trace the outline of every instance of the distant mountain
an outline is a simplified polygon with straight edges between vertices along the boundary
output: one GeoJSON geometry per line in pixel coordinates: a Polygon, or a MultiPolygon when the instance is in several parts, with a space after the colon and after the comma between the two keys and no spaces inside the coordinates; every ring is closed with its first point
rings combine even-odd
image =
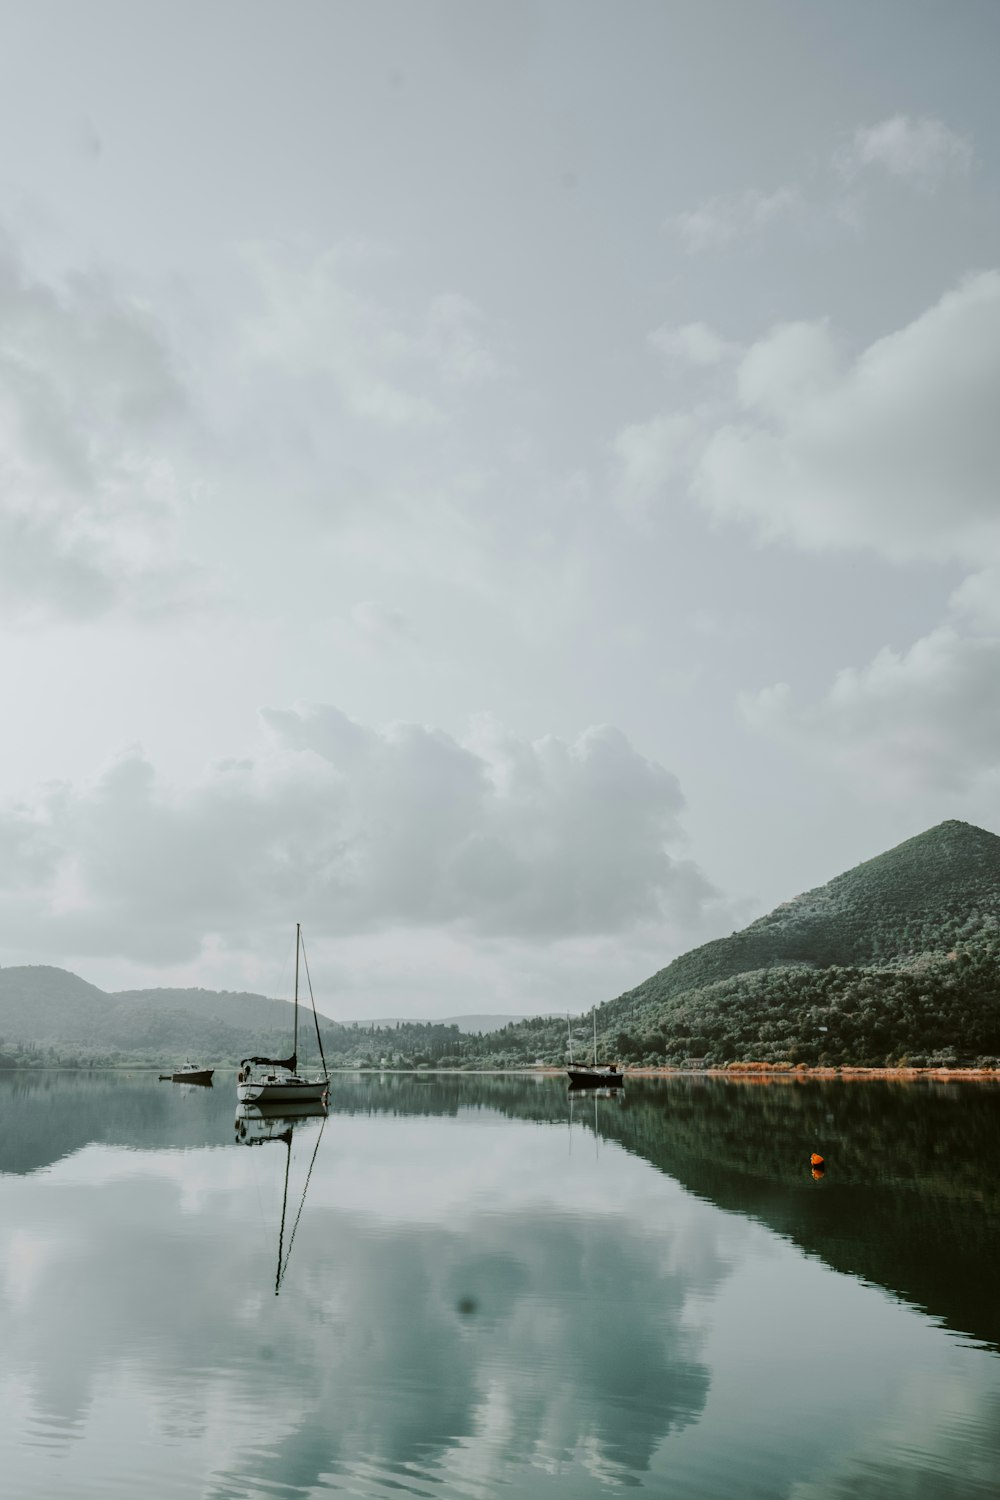
{"type": "MultiPolygon", "coordinates": [[[[10,1054],[10,1047],[51,1049],[60,1060],[71,1054],[90,1061],[116,1060],[119,1056],[154,1059],[190,1055],[212,1060],[237,1059],[249,1052],[280,1046],[283,1055],[289,1050],[293,1015],[288,1002],[250,993],[216,992],[200,989],[167,989],[108,993],[61,968],[41,965],[0,968],[0,1054],[10,1054]]],[[[324,1030],[333,1025],[323,1017],[324,1030]]]]}
{"type": "MultiPolygon", "coordinates": [[[[48,965],[0,968],[0,1067],[77,1063],[94,1066],[125,1062],[166,1063],[190,1056],[206,1064],[231,1065],[250,1053],[286,1056],[291,1048],[293,1018],[290,1003],[254,993],[171,988],[106,992],[66,970],[48,965]]],[[[338,1023],[320,1012],[320,1027],[327,1059],[333,1066],[378,1066],[385,1061],[400,1066],[460,1065],[461,1034],[454,1022],[338,1023]]],[[[299,1057],[303,1065],[319,1058],[310,1009],[300,1013],[299,1057]]],[[[509,1018],[470,1018],[486,1023],[509,1018]]]]}
{"type": "MultiPolygon", "coordinates": [[[[248,1027],[262,1031],[280,1030],[292,1026],[291,1001],[269,998],[254,992],[215,991],[202,988],[153,988],[149,989],[111,992],[107,998],[122,1007],[152,1008],[162,1014],[192,1013],[211,1017],[225,1024],[244,1029],[248,1027]]],[[[323,1023],[337,1024],[317,1006],[323,1023]]]]}

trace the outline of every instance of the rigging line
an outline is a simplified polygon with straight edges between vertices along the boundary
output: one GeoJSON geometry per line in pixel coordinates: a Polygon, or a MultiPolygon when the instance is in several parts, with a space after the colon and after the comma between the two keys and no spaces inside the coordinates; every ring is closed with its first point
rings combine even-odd
{"type": "Polygon", "coordinates": [[[289,1262],[295,1236],[305,1201],[306,1195],[320,1144],[328,1118],[324,1116],[313,1151],[306,1177],[302,1196],[293,1226],[289,1238],[288,1248],[283,1268],[279,1266],[279,1274],[276,1286],[276,1296],[289,1262]]]}
{"type": "Polygon", "coordinates": [[[281,1221],[279,1231],[278,1259],[275,1286],[275,1296],[278,1295],[282,1273],[282,1263],[283,1241],[286,1213],[291,1151],[291,1139],[292,1133],[291,1129],[287,1132],[286,1145],[286,1162],[281,1221]]]}
{"type": "Polygon", "coordinates": [[[303,960],[314,1018],[317,1040],[325,1078],[330,1078],[325,1058],[315,1003],[304,939],[301,943],[303,960]]]}

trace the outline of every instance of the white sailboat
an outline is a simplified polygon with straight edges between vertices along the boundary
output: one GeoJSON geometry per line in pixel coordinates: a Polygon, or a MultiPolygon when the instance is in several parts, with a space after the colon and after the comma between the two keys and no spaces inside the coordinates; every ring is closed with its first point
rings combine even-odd
{"type": "Polygon", "coordinates": [[[296,923],[296,933],[293,1044],[293,1051],[289,1057],[282,1059],[254,1056],[242,1059],[237,1077],[237,1096],[241,1103],[262,1105],[322,1102],[326,1100],[329,1090],[329,1076],[324,1054],[307,961],[301,935],[301,925],[296,923]],[[323,1072],[323,1078],[305,1078],[298,1073],[298,1030],[300,955],[304,962],[323,1072]]]}

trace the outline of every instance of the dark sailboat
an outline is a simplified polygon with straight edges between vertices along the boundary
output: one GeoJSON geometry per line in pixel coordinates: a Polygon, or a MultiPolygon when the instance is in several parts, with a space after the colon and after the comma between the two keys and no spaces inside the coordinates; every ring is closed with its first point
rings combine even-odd
{"type": "Polygon", "coordinates": [[[186,1083],[204,1086],[211,1086],[214,1073],[214,1069],[204,1069],[187,1060],[183,1067],[170,1074],[159,1075],[159,1081],[170,1081],[178,1083],[186,1083]]]}
{"type": "MultiPolygon", "coordinates": [[[[574,1064],[572,1056],[572,1034],[569,1034],[570,1065],[567,1069],[570,1089],[615,1089],[623,1087],[624,1077],[622,1069],[614,1064],[597,1062],[596,1006],[593,1013],[594,1038],[593,1043],[593,1060],[591,1064],[582,1063],[574,1064]]],[[[569,1018],[567,1018],[569,1032],[569,1018]]]]}

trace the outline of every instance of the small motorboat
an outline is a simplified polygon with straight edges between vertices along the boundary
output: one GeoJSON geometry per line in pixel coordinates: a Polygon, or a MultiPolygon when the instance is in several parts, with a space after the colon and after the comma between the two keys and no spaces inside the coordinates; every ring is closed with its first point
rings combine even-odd
{"type": "Polygon", "coordinates": [[[204,1069],[187,1060],[183,1067],[169,1074],[159,1074],[160,1081],[168,1081],[206,1086],[211,1086],[214,1073],[214,1069],[204,1069]]]}

